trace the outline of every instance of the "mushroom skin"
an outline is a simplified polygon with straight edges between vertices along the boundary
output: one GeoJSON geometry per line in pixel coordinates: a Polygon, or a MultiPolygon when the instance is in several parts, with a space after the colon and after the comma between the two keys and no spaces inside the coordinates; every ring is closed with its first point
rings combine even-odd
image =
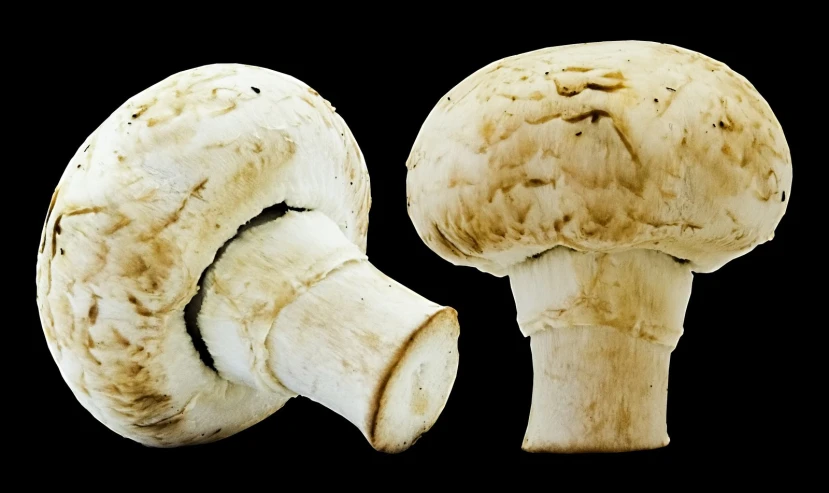
{"type": "Polygon", "coordinates": [[[37,299],[44,334],[59,371],[81,404],[96,418],[118,434],[149,446],[168,447],[209,442],[230,436],[264,419],[301,391],[315,399],[314,389],[332,377],[345,383],[341,393],[318,400],[341,412],[344,401],[364,399],[363,415],[347,415],[379,451],[398,452],[406,449],[435,422],[447,399],[457,371],[457,319],[454,310],[434,304],[390,280],[368,264],[365,256],[371,184],[362,154],[345,122],[316,91],[293,77],[263,68],[236,64],[214,64],[176,73],[126,101],[84,141],[71,159],[53,195],[46,217],[37,259],[37,299]],[[354,305],[352,296],[326,297],[332,282],[349,283],[352,291],[381,282],[397,292],[397,301],[410,309],[396,319],[384,319],[383,307],[354,305]],[[272,380],[240,381],[237,370],[251,364],[250,353],[232,349],[243,344],[275,368],[272,380]],[[260,236],[258,247],[246,240],[287,227],[291,233],[280,245],[298,254],[286,259],[260,236]],[[348,323],[309,323],[291,316],[313,310],[315,296],[328,302],[318,315],[343,317],[348,323]],[[270,354],[313,353],[329,365],[294,368],[270,354]],[[203,334],[218,372],[201,360],[188,330],[203,334]],[[263,221],[263,213],[279,203],[295,211],[263,221]],[[187,327],[184,308],[195,308],[195,319],[206,327],[187,327]],[[429,403],[415,409],[391,402],[392,398],[429,403]],[[427,377],[429,385],[413,391],[412,382],[427,377]],[[199,293],[202,274],[209,284],[208,296],[199,293]],[[320,344],[328,335],[343,342],[338,346],[320,344]],[[243,286],[243,292],[222,291],[221,280],[228,289],[243,286]],[[247,279],[226,276],[229,272],[250,274],[247,279]],[[282,375],[293,375],[291,386],[283,385],[282,375]],[[358,280],[350,263],[363,266],[358,280]],[[375,427],[378,416],[393,423],[375,427]],[[304,337],[281,337],[304,329],[304,337]],[[330,240],[324,246],[314,243],[322,235],[330,240]],[[229,313],[221,308],[230,305],[240,309],[229,313]],[[374,358],[371,366],[359,358],[374,358]],[[232,347],[217,347],[217,340],[232,347]],[[365,347],[367,341],[384,342],[365,347]]]}
{"type": "Polygon", "coordinates": [[[618,451],[654,448],[668,444],[665,417],[669,355],[680,337],[693,272],[709,273],[771,239],[791,197],[791,156],[783,131],[767,102],[747,80],[719,61],[680,47],[644,41],[615,41],[553,47],[505,58],[480,69],[449,91],[435,106],[421,128],[407,161],[407,199],[410,218],[422,240],[446,261],[510,279],[522,332],[531,337],[534,365],[533,402],[523,448],[543,452],[618,451]]]}

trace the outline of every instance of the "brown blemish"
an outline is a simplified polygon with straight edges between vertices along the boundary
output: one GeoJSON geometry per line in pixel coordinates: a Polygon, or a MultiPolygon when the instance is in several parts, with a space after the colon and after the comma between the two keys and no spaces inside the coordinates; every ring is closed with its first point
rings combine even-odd
{"type": "Polygon", "coordinates": [[[109,228],[106,232],[107,235],[110,235],[129,225],[132,221],[131,219],[123,215],[120,215],[118,221],[109,228]]]}
{"type": "Polygon", "coordinates": [[[565,85],[557,79],[553,79],[555,84],[557,93],[561,96],[568,97],[576,96],[585,90],[591,90],[605,92],[614,92],[625,87],[623,80],[613,79],[613,82],[593,82],[583,81],[576,84],[565,85]]]}
{"type": "Polygon", "coordinates": [[[56,220],[53,226],[52,239],[51,238],[52,257],[53,259],[58,250],[56,245],[57,241],[57,236],[61,233],[61,229],[60,222],[64,215],[59,215],[56,220]]]}
{"type": "Polygon", "coordinates": [[[524,187],[531,188],[538,187],[546,185],[552,185],[554,188],[556,183],[555,179],[546,180],[540,179],[530,179],[524,182],[524,187]]]}
{"type": "Polygon", "coordinates": [[[195,186],[192,190],[190,194],[190,195],[202,200],[203,200],[203,198],[200,193],[200,192],[204,190],[209,178],[205,178],[195,186]]]}
{"type": "Polygon", "coordinates": [[[546,123],[550,121],[561,117],[561,113],[550,113],[550,114],[539,117],[538,118],[530,119],[525,118],[525,122],[531,125],[536,125],[546,123]]]}
{"type": "Polygon", "coordinates": [[[187,205],[191,197],[195,197],[202,200],[204,200],[200,193],[204,189],[209,178],[205,178],[192,188],[190,192],[182,201],[179,207],[165,219],[163,223],[144,234],[140,237],[141,241],[147,241],[155,237],[160,233],[174,224],[180,219],[181,214],[187,205]]]}
{"type": "MultiPolygon", "coordinates": [[[[131,344],[129,340],[121,334],[119,330],[113,327],[112,329],[112,333],[115,343],[124,348],[129,347],[131,344]]],[[[138,371],[134,372],[138,374],[138,371]]]]}
{"type": "Polygon", "coordinates": [[[574,116],[563,118],[563,120],[569,123],[574,123],[590,118],[592,124],[593,123],[597,122],[600,118],[605,117],[612,118],[610,114],[607,111],[594,109],[587,112],[578,114],[574,116]]]}
{"type": "Polygon", "coordinates": [[[634,150],[632,145],[625,134],[620,127],[614,123],[614,129],[625,147],[630,156],[632,160],[637,166],[641,168],[641,164],[637,154],[634,150]]]}
{"type": "Polygon", "coordinates": [[[81,381],[77,383],[78,387],[78,390],[83,394],[87,396],[90,396],[89,390],[87,388],[85,384],[81,381]]]}
{"type": "Polygon", "coordinates": [[[154,104],[155,104],[156,100],[154,100],[150,103],[143,104],[139,106],[138,111],[132,114],[132,119],[136,119],[140,117],[154,104]]]}
{"type": "Polygon", "coordinates": [[[95,206],[96,207],[88,207],[70,211],[63,214],[62,215],[67,217],[80,215],[91,214],[99,213],[103,211],[103,208],[95,206]]]}
{"type": "Polygon", "coordinates": [[[440,316],[445,316],[443,312],[456,312],[451,308],[446,308],[429,316],[409,337],[396,352],[392,359],[393,363],[386,369],[372,398],[373,406],[374,411],[370,419],[368,430],[369,441],[374,444],[377,439],[377,431],[378,419],[380,412],[386,405],[387,396],[385,394],[389,381],[394,374],[416,337],[426,328],[430,326],[435,319],[440,316]]]}
{"type": "Polygon", "coordinates": [[[224,108],[213,113],[215,115],[213,116],[218,116],[226,114],[236,109],[237,108],[237,104],[235,100],[230,102],[230,105],[224,108]]]}
{"type": "MultiPolygon", "coordinates": [[[[564,222],[560,219],[558,219],[553,222],[554,230],[556,233],[560,233],[564,226],[564,222]]],[[[540,257],[541,253],[537,255],[540,257]]]]}
{"type": "Polygon", "coordinates": [[[528,202],[523,208],[519,208],[515,209],[516,219],[519,224],[524,224],[529,213],[532,207],[528,202]]]}
{"type": "Polygon", "coordinates": [[[564,72],[588,72],[594,69],[591,68],[581,67],[568,67],[561,70],[564,72]]]}
{"type": "Polygon", "coordinates": [[[90,326],[95,325],[99,313],[99,309],[97,299],[93,298],[92,303],[88,311],[87,317],[89,321],[90,326]]]}
{"type": "Polygon", "coordinates": [[[103,364],[91,351],[92,347],[90,346],[91,347],[86,347],[85,353],[86,353],[87,358],[98,366],[102,366],[103,364]]]}
{"type": "MultiPolygon", "coordinates": [[[[51,197],[50,203],[47,212],[46,218],[43,225],[47,225],[55,206],[60,187],[58,185],[55,189],[51,197]]],[[[44,234],[41,242],[40,253],[42,253],[45,247],[46,239],[47,234],[44,234]]]]}
{"type": "MultiPolygon", "coordinates": [[[[232,140],[227,142],[218,142],[205,145],[204,148],[207,149],[223,148],[228,146],[233,143],[236,142],[236,138],[232,140]]],[[[237,146],[237,150],[238,152],[238,148],[237,146]]]]}
{"type": "Polygon", "coordinates": [[[136,313],[142,316],[147,317],[152,316],[153,312],[144,306],[134,295],[129,295],[128,300],[135,308],[136,313]]]}
{"type": "Polygon", "coordinates": [[[491,120],[485,120],[481,127],[480,133],[483,138],[485,142],[489,143],[493,142],[493,137],[495,130],[495,123],[491,120]]]}
{"type": "Polygon", "coordinates": [[[526,97],[523,97],[515,94],[503,93],[497,93],[496,96],[502,97],[508,99],[512,101],[523,100],[536,101],[544,99],[544,95],[538,91],[535,91],[526,97]]]}
{"type": "Polygon", "coordinates": [[[136,277],[140,276],[149,270],[149,266],[145,260],[139,255],[130,258],[129,261],[125,262],[125,268],[122,274],[128,277],[136,277]]]}
{"type": "Polygon", "coordinates": [[[436,235],[435,237],[440,244],[457,256],[464,258],[467,257],[455,245],[455,244],[448,239],[445,235],[440,227],[436,223],[433,228],[436,235]]]}
{"type": "MultiPolygon", "coordinates": [[[[133,407],[143,414],[152,415],[164,408],[168,407],[170,400],[170,396],[156,393],[151,393],[140,397],[133,401],[133,407]]],[[[166,433],[167,429],[181,422],[187,410],[187,404],[180,411],[170,416],[148,423],[136,423],[133,425],[137,428],[155,433],[158,436],[166,433]]]]}

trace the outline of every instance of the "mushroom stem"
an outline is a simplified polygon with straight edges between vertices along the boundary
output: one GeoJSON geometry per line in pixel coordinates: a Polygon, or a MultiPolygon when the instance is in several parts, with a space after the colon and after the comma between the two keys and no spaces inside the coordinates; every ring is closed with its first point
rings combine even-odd
{"type": "Polygon", "coordinates": [[[276,220],[249,228],[228,245],[225,254],[214,263],[203,284],[204,296],[198,319],[199,328],[220,374],[225,378],[270,391],[289,390],[327,406],[357,426],[375,449],[387,452],[403,452],[431,427],[446,404],[458,367],[457,339],[459,332],[455,310],[431,302],[381,273],[341,232],[335,223],[321,212],[290,212],[276,220]]]}
{"type": "Polygon", "coordinates": [[[667,389],[670,354],[678,342],[691,289],[692,273],[686,264],[662,253],[646,250],[634,250],[618,253],[583,253],[559,247],[513,267],[510,276],[521,331],[531,339],[534,372],[532,406],[522,449],[532,452],[616,452],[650,449],[666,446],[669,440],[666,427],[667,389]]]}

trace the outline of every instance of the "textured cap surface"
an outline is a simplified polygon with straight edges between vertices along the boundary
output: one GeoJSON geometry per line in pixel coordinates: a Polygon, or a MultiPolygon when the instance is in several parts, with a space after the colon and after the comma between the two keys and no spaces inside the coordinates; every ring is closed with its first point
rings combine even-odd
{"type": "Polygon", "coordinates": [[[791,157],[781,126],[766,102],[746,79],[716,60],[682,48],[650,42],[626,41],[561,46],[522,54],[497,61],[471,75],[445,95],[426,119],[409,157],[407,185],[409,214],[420,236],[433,250],[452,263],[472,266],[499,276],[515,263],[559,245],[582,251],[615,251],[634,248],[654,249],[691,262],[692,270],[709,272],[771,238],[786,209],[792,178],[791,157]]]}
{"type": "Polygon", "coordinates": [[[280,203],[325,212],[364,253],[370,200],[368,175],[360,151],[345,123],[319,94],[292,77],[261,68],[239,65],[212,65],[178,73],[140,93],[116,110],[81,146],[71,160],[53,196],[44,227],[37,263],[38,304],[48,345],[63,376],[80,402],[97,418],[118,433],[149,445],[165,446],[210,441],[226,437],[267,417],[293,395],[289,392],[258,393],[249,387],[226,381],[202,362],[185,328],[183,309],[197,292],[199,278],[224,243],[233,237],[239,227],[268,207],[280,203]]]}

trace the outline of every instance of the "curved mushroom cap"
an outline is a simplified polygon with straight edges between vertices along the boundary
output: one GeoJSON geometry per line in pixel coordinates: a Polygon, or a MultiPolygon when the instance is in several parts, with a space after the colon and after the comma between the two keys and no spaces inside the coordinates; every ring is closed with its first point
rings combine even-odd
{"type": "Polygon", "coordinates": [[[233,237],[239,227],[268,207],[279,203],[324,212],[364,253],[370,197],[369,179],[361,153],[347,126],[330,105],[308,86],[290,76],[251,66],[220,64],[180,72],[136,95],[114,112],[81,146],[71,160],[54,193],[44,226],[37,264],[38,305],[48,345],[66,381],[85,408],[115,432],[148,445],[168,446],[217,440],[249,427],[280,408],[293,395],[290,391],[267,393],[224,380],[201,361],[184,322],[184,308],[197,292],[199,279],[222,245],[233,237]]]}
{"type": "Polygon", "coordinates": [[[655,249],[691,262],[691,269],[708,273],[770,239],[786,208],[792,180],[791,156],[781,126],[766,102],[746,79],[716,60],[682,48],[650,42],[626,41],[561,46],[518,55],[487,65],[453,88],[433,109],[421,129],[408,160],[407,192],[410,216],[421,238],[436,252],[451,263],[473,266],[501,277],[514,263],[559,245],[582,251],[614,251],[634,248],[655,249]]]}

